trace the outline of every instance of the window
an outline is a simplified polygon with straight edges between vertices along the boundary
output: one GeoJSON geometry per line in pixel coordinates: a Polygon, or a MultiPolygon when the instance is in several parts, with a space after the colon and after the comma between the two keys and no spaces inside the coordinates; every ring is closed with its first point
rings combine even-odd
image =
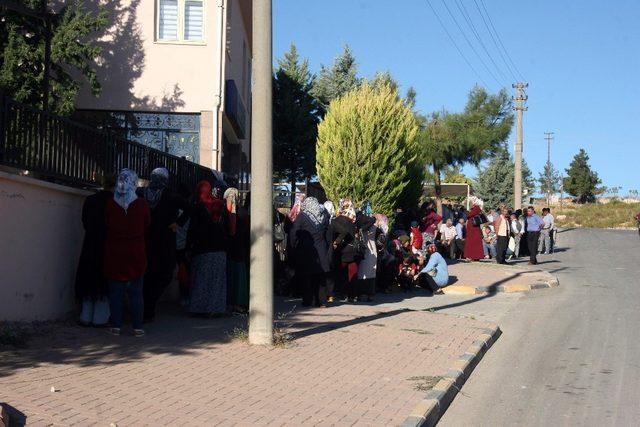
{"type": "Polygon", "coordinates": [[[204,42],[204,0],[157,0],[158,7],[157,26],[157,40],[162,41],[185,42],[204,42]]]}

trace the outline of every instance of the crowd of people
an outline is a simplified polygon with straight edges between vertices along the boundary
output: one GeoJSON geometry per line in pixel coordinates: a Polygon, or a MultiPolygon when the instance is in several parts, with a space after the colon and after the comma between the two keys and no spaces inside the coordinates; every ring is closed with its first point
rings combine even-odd
{"type": "MultiPolygon", "coordinates": [[[[233,312],[246,313],[249,303],[249,265],[250,235],[248,199],[243,206],[236,188],[214,188],[209,181],[201,181],[193,191],[183,185],[175,192],[170,185],[170,173],[165,167],[153,169],[148,185],[138,188],[138,177],[134,171],[125,168],[116,176],[105,176],[103,189],[85,200],[82,213],[85,236],[76,279],[76,296],[81,304],[80,323],[87,326],[107,326],[110,333],[120,335],[125,314],[125,295],[135,336],[144,336],[144,323],[155,321],[157,303],[172,281],[177,277],[182,305],[189,314],[212,315],[233,312]]],[[[524,212],[501,206],[485,214],[483,201],[473,196],[468,199],[472,206],[468,211],[463,206],[443,205],[440,216],[432,202],[413,209],[397,209],[392,222],[384,214],[374,213],[369,202],[357,206],[348,198],[341,199],[336,207],[330,200],[322,204],[315,198],[298,194],[291,208],[275,214],[276,282],[285,282],[283,293],[301,297],[303,306],[324,306],[340,302],[373,301],[375,293],[408,292],[419,286],[431,294],[440,294],[449,281],[447,261],[493,259],[503,265],[513,258],[530,255],[530,264],[536,264],[538,252],[548,253],[553,249],[555,225],[549,209],[545,207],[540,218],[531,206],[524,212]]]]}
{"type": "Polygon", "coordinates": [[[83,205],[82,218],[85,235],[76,278],[76,296],[81,304],[80,323],[87,326],[107,326],[110,333],[120,336],[125,312],[125,294],[127,299],[134,336],[145,335],[143,324],[154,321],[157,302],[174,278],[176,269],[183,306],[190,314],[209,315],[223,313],[230,309],[247,311],[249,300],[248,265],[249,255],[249,217],[247,208],[240,203],[238,189],[228,187],[224,193],[207,181],[199,182],[193,193],[184,187],[178,193],[169,187],[170,175],[166,168],[160,167],[153,170],[147,187],[139,188],[137,173],[125,168],[116,176],[104,176],[102,190],[88,197],[83,205]]]}

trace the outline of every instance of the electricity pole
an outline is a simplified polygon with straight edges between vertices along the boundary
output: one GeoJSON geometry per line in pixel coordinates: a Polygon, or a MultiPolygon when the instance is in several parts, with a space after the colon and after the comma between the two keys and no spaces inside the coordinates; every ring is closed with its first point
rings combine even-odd
{"type": "Polygon", "coordinates": [[[551,144],[554,138],[554,132],[545,132],[545,139],[547,140],[548,150],[548,155],[546,175],[546,180],[547,180],[546,184],[547,188],[546,187],[547,199],[547,208],[550,204],[550,201],[552,189],[551,181],[553,177],[552,178],[551,171],[551,144]]]}
{"type": "Polygon", "coordinates": [[[518,82],[511,86],[516,89],[516,93],[514,97],[515,104],[514,109],[516,112],[516,131],[515,154],[514,192],[514,209],[522,209],[522,162],[523,140],[523,129],[522,125],[523,113],[528,108],[523,105],[528,98],[524,90],[528,87],[528,83],[518,82]]]}
{"type": "Polygon", "coordinates": [[[273,344],[273,210],[272,153],[272,0],[252,0],[253,28],[253,79],[251,165],[251,207],[250,296],[249,325],[249,340],[250,344],[269,345],[273,344]]]}

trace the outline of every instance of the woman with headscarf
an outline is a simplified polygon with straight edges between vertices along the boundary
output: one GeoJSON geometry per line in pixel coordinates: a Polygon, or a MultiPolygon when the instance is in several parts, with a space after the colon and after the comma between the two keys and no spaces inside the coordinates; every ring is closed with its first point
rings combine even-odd
{"type": "Polygon", "coordinates": [[[355,224],[356,218],[356,212],[350,199],[340,199],[339,215],[332,221],[330,235],[333,252],[333,256],[336,257],[339,263],[339,268],[336,274],[336,283],[339,292],[346,296],[349,302],[355,302],[358,290],[356,284],[360,255],[356,249],[356,241],[357,229],[355,224]]]}
{"type": "Polygon", "coordinates": [[[191,296],[189,304],[189,311],[194,314],[211,314],[222,313],[226,311],[227,271],[227,255],[229,230],[227,209],[224,200],[214,197],[211,184],[206,181],[201,181],[197,187],[197,193],[198,200],[192,209],[189,229],[187,235],[187,249],[191,256],[191,296]]]}
{"type": "Polygon", "coordinates": [[[104,259],[104,273],[109,285],[109,296],[112,326],[108,332],[119,336],[123,324],[124,298],[127,292],[135,336],[141,336],[145,333],[142,328],[144,307],[143,294],[143,279],[147,266],[147,261],[145,245],[145,232],[151,221],[150,209],[146,200],[137,196],[136,189],[138,178],[136,173],[128,169],[123,169],[118,177],[113,198],[108,200],[105,215],[107,231],[106,235],[104,259]]]}
{"type": "Polygon", "coordinates": [[[358,271],[357,275],[358,281],[358,295],[366,295],[366,302],[371,302],[375,294],[377,270],[377,260],[378,252],[376,243],[376,239],[380,231],[375,225],[376,220],[373,216],[372,210],[370,205],[367,201],[363,207],[362,211],[357,214],[356,226],[361,234],[361,238],[365,245],[364,257],[358,265],[358,271]]]}
{"type": "Polygon", "coordinates": [[[75,294],[82,307],[79,323],[84,326],[101,326],[106,325],[109,319],[108,285],[104,277],[104,254],[106,234],[106,228],[105,215],[107,202],[113,198],[113,191],[117,177],[111,173],[103,178],[103,188],[95,194],[90,195],[85,199],[82,210],[82,222],[85,233],[76,276],[75,294]]]}
{"type": "Polygon", "coordinates": [[[397,268],[395,258],[389,249],[389,226],[388,217],[383,214],[374,214],[376,221],[375,226],[379,231],[376,237],[377,260],[376,283],[376,289],[380,292],[388,292],[392,284],[397,268]]]}
{"type": "Polygon", "coordinates": [[[467,216],[466,236],[465,241],[464,258],[477,261],[484,258],[482,228],[482,224],[475,225],[474,221],[474,217],[482,215],[483,201],[475,196],[471,196],[469,200],[471,201],[472,207],[467,216]]]}
{"type": "Polygon", "coordinates": [[[302,202],[300,212],[291,229],[292,262],[296,272],[296,279],[299,283],[299,287],[302,292],[303,306],[307,307],[312,305],[319,306],[325,302],[320,299],[320,288],[325,285],[325,278],[330,269],[328,257],[328,244],[326,238],[326,231],[329,224],[329,218],[324,209],[315,197],[308,197],[302,202]]]}
{"type": "Polygon", "coordinates": [[[427,253],[429,257],[427,264],[414,278],[423,288],[436,294],[443,294],[441,288],[447,286],[449,280],[448,267],[446,261],[440,253],[439,253],[435,244],[430,244],[427,248],[427,253]]]}
{"type": "Polygon", "coordinates": [[[335,207],[332,201],[328,200],[326,201],[325,201],[323,205],[325,210],[329,216],[329,219],[332,220],[335,218],[335,207]]]}
{"type": "Polygon", "coordinates": [[[229,305],[234,311],[241,312],[246,312],[249,304],[249,287],[248,268],[250,239],[249,218],[248,211],[242,205],[238,203],[239,193],[236,188],[228,188],[224,193],[224,197],[226,204],[229,220],[230,238],[227,265],[227,278],[228,282],[227,293],[227,300],[229,305]]]}
{"type": "Polygon", "coordinates": [[[151,210],[151,223],[146,235],[146,242],[148,265],[144,280],[144,322],[151,322],[155,318],[157,302],[173,279],[173,273],[177,262],[176,235],[177,230],[185,224],[189,217],[189,206],[187,201],[168,187],[169,181],[169,171],[162,166],[152,171],[148,187],[139,189],[139,193],[147,202],[151,210]]]}

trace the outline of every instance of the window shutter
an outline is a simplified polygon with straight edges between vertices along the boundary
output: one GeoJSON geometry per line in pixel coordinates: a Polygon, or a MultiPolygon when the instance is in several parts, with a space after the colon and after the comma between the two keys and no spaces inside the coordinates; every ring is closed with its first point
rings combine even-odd
{"type": "Polygon", "coordinates": [[[159,15],[159,40],[178,40],[178,0],[160,0],[159,15]]]}
{"type": "Polygon", "coordinates": [[[190,41],[194,41],[203,40],[203,2],[199,0],[185,0],[185,16],[184,39],[190,41]]]}

